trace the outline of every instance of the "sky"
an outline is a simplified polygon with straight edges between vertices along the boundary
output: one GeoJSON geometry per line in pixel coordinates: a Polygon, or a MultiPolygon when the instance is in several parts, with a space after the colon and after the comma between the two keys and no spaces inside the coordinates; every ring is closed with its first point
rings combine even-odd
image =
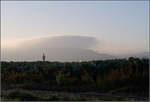
{"type": "Polygon", "coordinates": [[[2,49],[8,48],[12,48],[17,45],[24,41],[39,39],[44,37],[63,36],[76,36],[89,37],[93,37],[97,39],[97,44],[93,45],[90,49],[100,53],[119,54],[135,53],[140,52],[145,52],[149,50],[149,1],[2,1],[1,8],[1,41],[2,49]]]}

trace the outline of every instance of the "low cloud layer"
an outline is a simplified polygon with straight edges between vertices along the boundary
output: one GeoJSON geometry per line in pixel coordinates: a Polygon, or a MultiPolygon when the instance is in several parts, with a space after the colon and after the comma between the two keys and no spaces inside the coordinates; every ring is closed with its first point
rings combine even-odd
{"type": "Polygon", "coordinates": [[[47,37],[36,39],[31,40],[27,40],[23,42],[17,47],[9,49],[2,49],[2,60],[9,60],[26,61],[37,60],[41,60],[41,56],[43,52],[46,54],[47,58],[47,60],[52,61],[70,61],[89,60],[93,60],[105,58],[109,58],[110,57],[104,54],[100,55],[99,54],[89,49],[92,47],[99,43],[98,42],[97,39],[93,37],[77,36],[56,36],[54,37],[47,37]]]}
{"type": "Polygon", "coordinates": [[[36,48],[34,47],[44,48],[48,48],[52,47],[59,48],[80,48],[87,49],[98,43],[99,42],[95,39],[97,38],[92,37],[82,36],[56,36],[54,37],[48,37],[36,39],[26,41],[22,44],[25,44],[23,45],[29,48],[29,47],[36,48]]]}
{"type": "MultiPolygon", "coordinates": [[[[87,36],[56,36],[52,37],[43,37],[36,39],[28,40],[18,43],[18,45],[14,47],[2,48],[2,54],[1,59],[4,61],[33,61],[42,60],[42,54],[45,53],[46,55],[46,60],[49,61],[83,61],[94,60],[109,59],[116,58],[116,57],[103,53],[98,53],[93,50],[90,49],[96,45],[100,45],[98,40],[96,38],[87,36]]],[[[148,55],[147,51],[146,53],[138,53],[127,55],[117,56],[117,58],[121,58],[133,56],[139,57],[143,57],[148,56],[148,55]]]]}

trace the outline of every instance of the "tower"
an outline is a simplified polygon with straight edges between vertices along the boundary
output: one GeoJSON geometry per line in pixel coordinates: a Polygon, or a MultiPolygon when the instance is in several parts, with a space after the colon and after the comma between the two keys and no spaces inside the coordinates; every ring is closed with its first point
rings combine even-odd
{"type": "Polygon", "coordinates": [[[43,54],[42,59],[43,57],[43,62],[44,62],[46,57],[44,53],[43,54]]]}
{"type": "Polygon", "coordinates": [[[44,53],[43,54],[42,58],[43,60],[43,70],[42,68],[44,74],[46,70],[46,66],[45,63],[46,65],[45,60],[46,57],[44,53]]]}

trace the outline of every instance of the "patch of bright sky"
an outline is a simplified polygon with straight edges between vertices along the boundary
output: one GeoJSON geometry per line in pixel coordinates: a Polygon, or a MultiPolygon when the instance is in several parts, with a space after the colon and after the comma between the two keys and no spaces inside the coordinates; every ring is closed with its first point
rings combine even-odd
{"type": "Polygon", "coordinates": [[[131,51],[133,52],[148,51],[149,37],[149,1],[2,1],[1,7],[1,11],[2,41],[2,45],[5,43],[11,44],[11,42],[45,36],[62,35],[70,35],[91,36],[96,37],[101,43],[94,49],[100,52],[119,53],[131,51]]]}

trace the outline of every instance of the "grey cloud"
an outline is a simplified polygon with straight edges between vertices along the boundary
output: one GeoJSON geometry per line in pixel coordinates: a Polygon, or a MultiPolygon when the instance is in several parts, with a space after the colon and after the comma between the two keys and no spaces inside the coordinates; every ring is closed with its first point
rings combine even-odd
{"type": "Polygon", "coordinates": [[[98,43],[97,39],[93,37],[81,36],[57,36],[53,37],[49,37],[37,39],[31,40],[27,42],[26,40],[23,45],[27,47],[29,47],[36,48],[34,47],[47,48],[51,47],[60,48],[65,48],[63,47],[67,48],[65,47],[69,48],[67,47],[72,48],[82,48],[87,49],[92,46],[98,43]]]}
{"type": "Polygon", "coordinates": [[[9,60],[26,61],[41,60],[42,53],[44,52],[46,55],[46,59],[50,61],[70,61],[89,60],[93,60],[102,59],[111,58],[113,57],[106,54],[100,54],[88,49],[98,43],[98,41],[94,37],[76,36],[58,36],[56,37],[50,37],[42,38],[38,39],[28,40],[22,43],[18,48],[14,49],[4,49],[3,51],[2,60],[9,60]]]}

